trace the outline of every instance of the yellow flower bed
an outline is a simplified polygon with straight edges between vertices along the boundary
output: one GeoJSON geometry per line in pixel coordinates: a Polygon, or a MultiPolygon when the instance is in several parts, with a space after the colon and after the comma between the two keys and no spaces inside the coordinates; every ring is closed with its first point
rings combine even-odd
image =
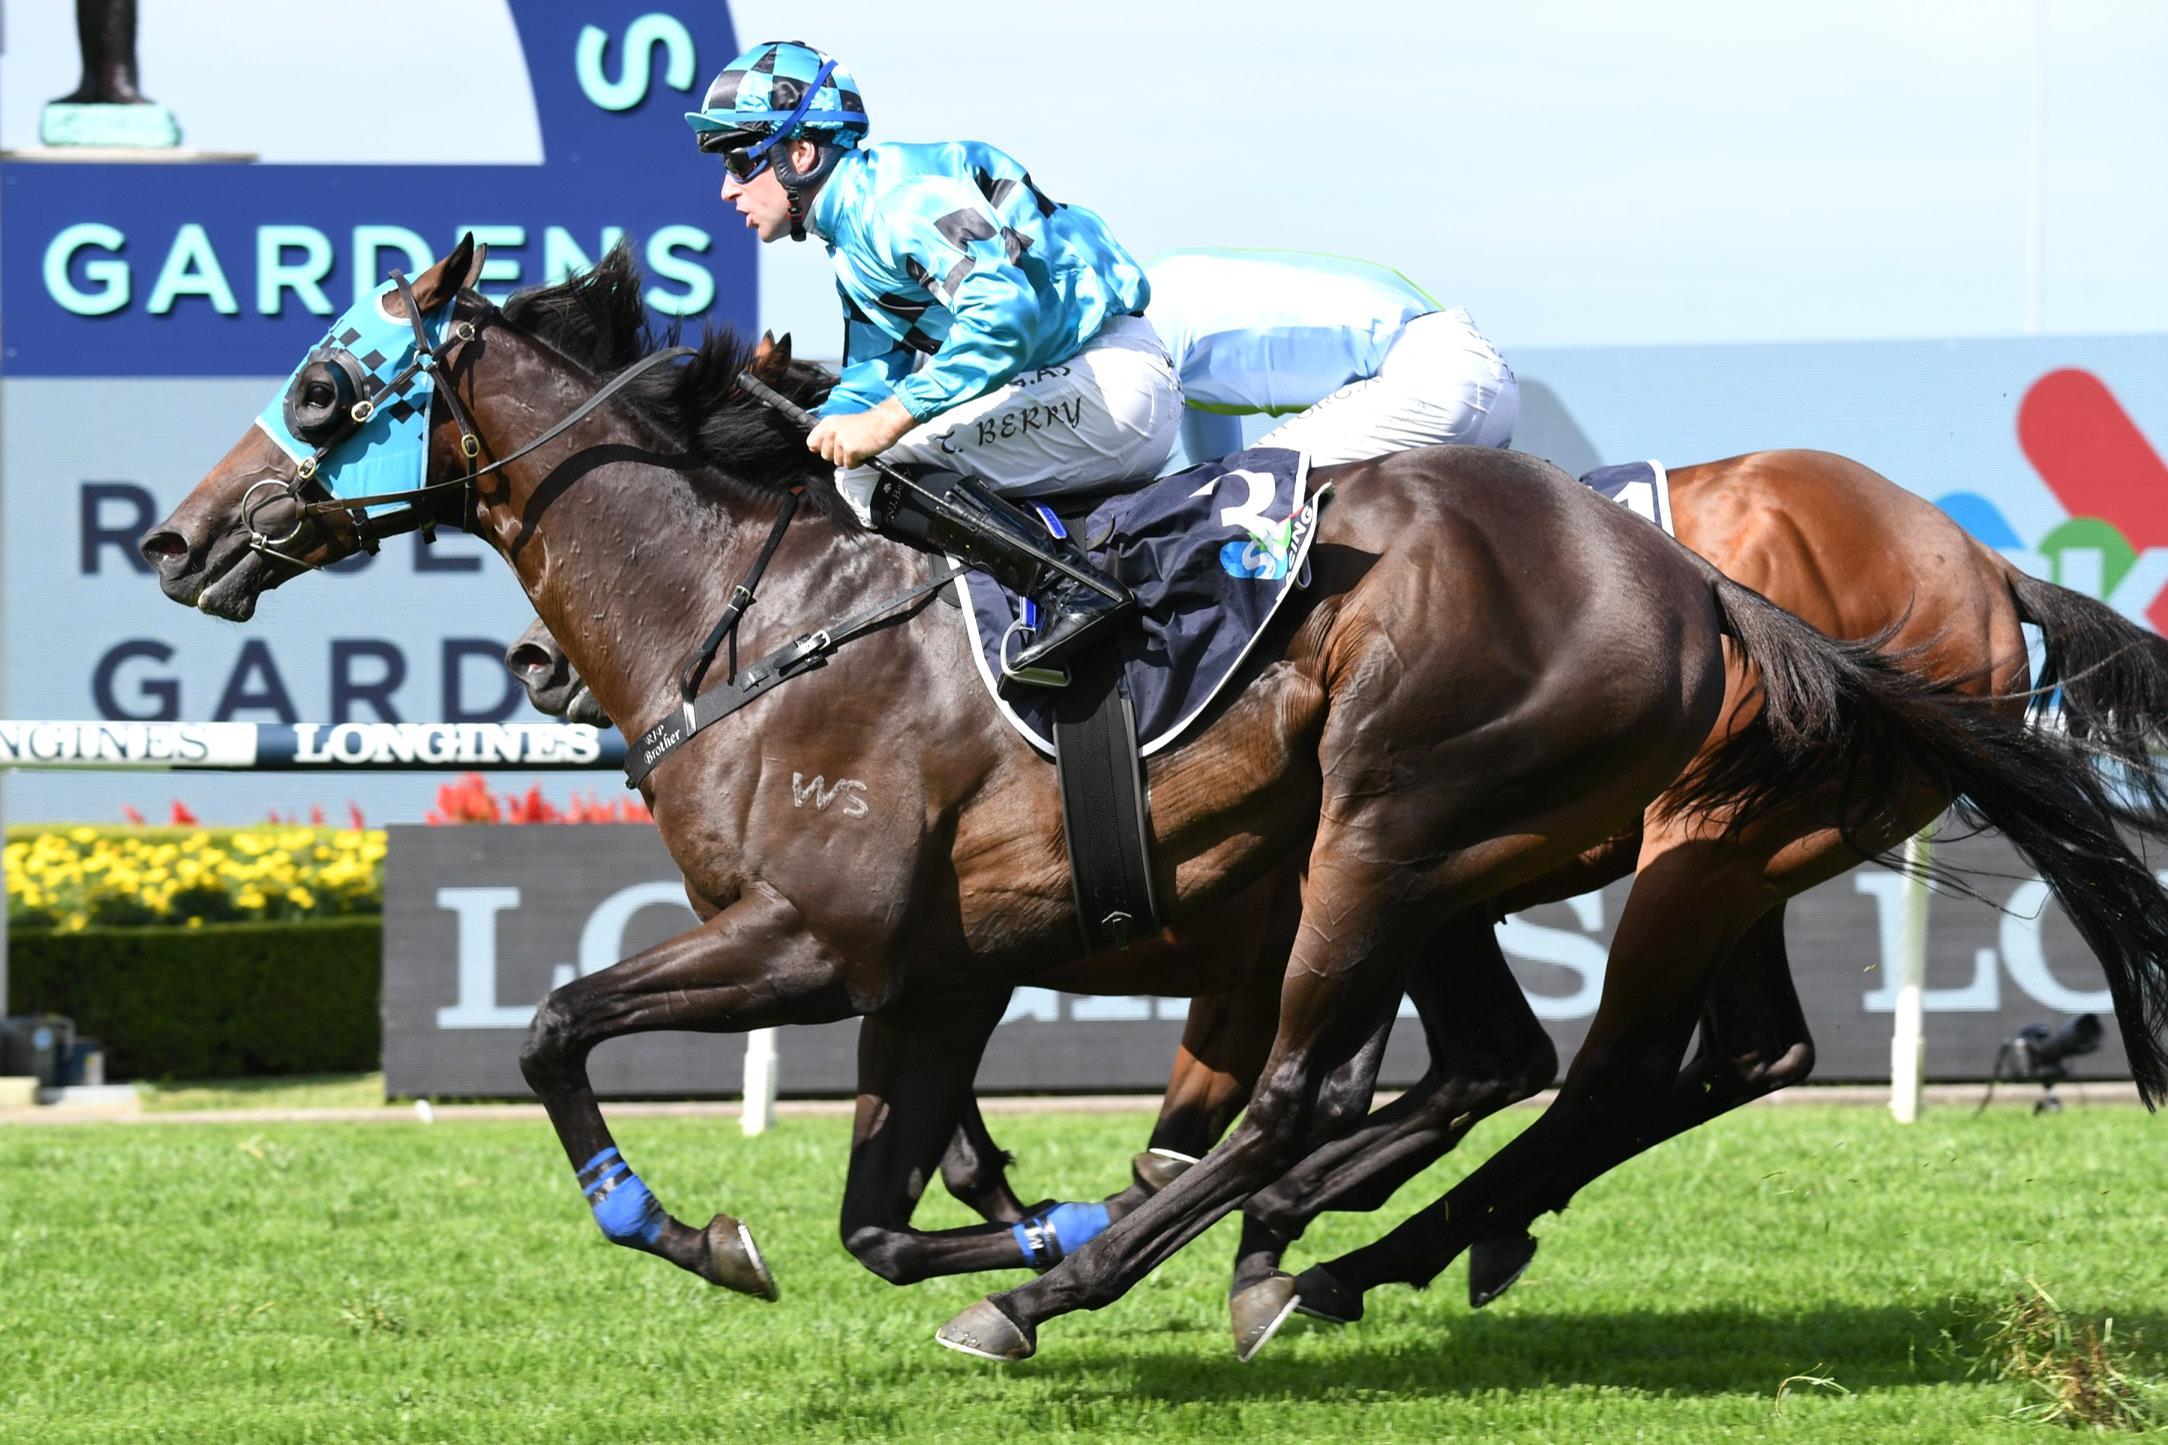
{"type": "Polygon", "coordinates": [[[381,912],[382,831],[279,826],[237,829],[106,829],[90,827],[10,829],[4,851],[9,926],[73,931],[95,926],[166,925],[195,926],[207,921],[290,920],[381,912]]]}

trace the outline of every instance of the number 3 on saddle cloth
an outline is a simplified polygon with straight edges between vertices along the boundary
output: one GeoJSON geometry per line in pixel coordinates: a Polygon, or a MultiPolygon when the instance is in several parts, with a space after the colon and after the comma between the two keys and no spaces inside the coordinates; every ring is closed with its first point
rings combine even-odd
{"type": "Polygon", "coordinates": [[[956,582],[981,675],[996,707],[1028,742],[1058,762],[1064,822],[1081,924],[1088,950],[1118,947],[1159,927],[1150,882],[1150,831],[1140,759],[1177,740],[1228,684],[1290,591],[1304,579],[1323,492],[1310,496],[1306,455],[1282,448],[1254,448],[1159,479],[1062,522],[1042,508],[1051,529],[1061,528],[1137,596],[1138,617],[1100,645],[1072,657],[1067,687],[1004,686],[1003,652],[1030,604],[981,572],[965,572],[956,582]]]}

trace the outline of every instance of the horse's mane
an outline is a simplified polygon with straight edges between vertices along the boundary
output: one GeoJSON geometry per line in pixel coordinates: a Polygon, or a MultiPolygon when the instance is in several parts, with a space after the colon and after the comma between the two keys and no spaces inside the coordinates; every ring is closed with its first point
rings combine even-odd
{"type": "MultiPolygon", "coordinates": [[[[633,380],[617,398],[686,454],[693,467],[685,474],[696,495],[722,486],[769,494],[800,485],[825,514],[848,525],[856,525],[832,485],[832,469],[805,448],[803,435],[792,423],[748,394],[738,383],[739,373],[752,365],[756,347],[727,327],[706,328],[692,356],[675,363],[665,363],[633,380]]],[[[643,303],[643,278],[628,241],[621,240],[593,267],[562,282],[516,293],[500,309],[509,324],[605,381],[658,349],[679,344],[676,324],[658,334],[643,303]]],[[[820,365],[792,361],[780,376],[763,374],[776,391],[809,409],[824,399],[836,378],[820,365]]]]}

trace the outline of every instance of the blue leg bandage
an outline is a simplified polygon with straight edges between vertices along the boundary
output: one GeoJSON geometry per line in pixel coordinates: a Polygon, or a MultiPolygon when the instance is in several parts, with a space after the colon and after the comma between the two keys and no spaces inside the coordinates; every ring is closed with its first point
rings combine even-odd
{"type": "Polygon", "coordinates": [[[651,1245],[660,1237],[667,1216],[658,1202],[613,1146],[600,1152],[579,1169],[577,1177],[600,1229],[611,1242],[623,1245],[651,1245]]]}
{"type": "Polygon", "coordinates": [[[1105,1230],[1110,1223],[1107,1207],[1102,1203],[1071,1203],[1061,1203],[1039,1215],[1027,1217],[1012,1226],[1012,1233],[1019,1247],[1022,1265],[1036,1269],[1049,1268],[1105,1230]]]}

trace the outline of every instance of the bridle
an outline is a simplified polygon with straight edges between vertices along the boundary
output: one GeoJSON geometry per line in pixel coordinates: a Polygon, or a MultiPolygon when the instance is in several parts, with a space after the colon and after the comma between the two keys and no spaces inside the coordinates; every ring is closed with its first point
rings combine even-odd
{"type": "MultiPolygon", "coordinates": [[[[371,392],[366,384],[372,375],[348,347],[335,339],[311,355],[331,367],[337,390],[356,396],[333,432],[310,437],[315,451],[296,462],[293,477],[266,476],[248,486],[238,507],[250,549],[309,571],[324,568],[286,550],[317,519],[346,513],[362,548],[374,554],[383,538],[418,529],[431,542],[439,519],[436,503],[455,489],[463,493],[458,526],[472,531],[477,507],[475,483],[563,435],[639,376],[661,364],[692,354],[694,349],[681,346],[658,349],[619,373],[569,414],[514,451],[478,466],[482,448],[479,431],[453,385],[454,348],[476,340],[482,330],[473,320],[457,320],[434,336],[404,271],[394,269],[389,276],[405,308],[413,335],[412,357],[388,382],[371,392]],[[406,490],[347,499],[333,495],[322,479],[327,458],[375,415],[381,397],[400,393],[419,376],[434,378],[430,400],[443,399],[459,428],[460,475],[406,490]],[[256,523],[259,511],[282,497],[299,509],[292,528],[276,538],[256,523]],[[371,508],[404,503],[387,516],[371,516],[371,508]]],[[[468,295],[485,307],[484,322],[496,312],[483,297],[463,290],[451,304],[468,295]]]]}
{"type": "MultiPolygon", "coordinates": [[[[567,415],[515,450],[478,466],[483,444],[469,412],[451,384],[455,349],[477,339],[483,327],[465,319],[451,323],[446,334],[433,334],[404,272],[394,270],[389,278],[406,309],[413,336],[412,355],[390,379],[375,385],[384,355],[355,356],[346,337],[335,336],[313,352],[288,386],[285,430],[314,451],[298,459],[292,477],[264,476],[244,490],[239,510],[250,548],[305,570],[324,568],[280,549],[290,546],[313,520],[347,513],[363,546],[374,552],[381,537],[417,529],[432,539],[438,499],[457,488],[464,493],[461,525],[471,530],[476,516],[475,484],[568,432],[636,378],[659,365],[694,353],[695,347],[668,347],[649,354],[609,380],[567,415]],[[379,398],[399,393],[424,374],[432,378],[431,398],[444,397],[460,430],[461,474],[411,489],[344,498],[332,494],[323,479],[329,457],[375,415],[379,398]],[[335,400],[356,399],[326,420],[295,421],[293,387],[301,385],[311,360],[331,367],[335,400]],[[297,505],[299,517],[284,535],[273,537],[256,523],[269,491],[297,505]],[[387,517],[371,518],[367,510],[387,504],[405,504],[387,517]]],[[[875,631],[955,580],[965,568],[955,563],[908,589],[798,639],[731,676],[727,687],[702,690],[713,662],[735,634],[802,500],[798,489],[785,492],[766,537],[705,638],[686,659],[677,677],[679,708],[633,742],[626,761],[628,786],[636,786],[665,758],[695,735],[782,684],[822,665],[842,645],[875,631]]],[[[809,431],[816,418],[747,370],[737,380],[750,396],[809,431]]],[[[423,422],[422,465],[427,466],[430,414],[423,422]]],[[[497,311],[477,295],[484,326],[497,311]]],[[[874,464],[908,486],[915,483],[876,459],[874,464]]],[[[1070,563],[1048,554],[1048,565],[1071,570],[1070,563]]]]}

